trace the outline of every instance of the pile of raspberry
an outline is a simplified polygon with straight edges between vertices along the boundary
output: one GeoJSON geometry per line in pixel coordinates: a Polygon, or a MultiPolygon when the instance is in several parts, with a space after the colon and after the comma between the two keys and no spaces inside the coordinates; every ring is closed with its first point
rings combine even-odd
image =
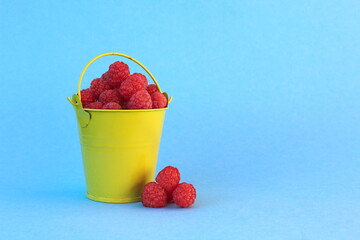
{"type": "Polygon", "coordinates": [[[145,185],[142,194],[142,203],[145,207],[158,208],[165,207],[167,203],[173,202],[180,207],[185,208],[189,207],[195,202],[196,196],[196,190],[193,185],[186,182],[180,183],[180,173],[178,169],[169,165],[159,172],[156,178],[156,182],[150,182],[145,185]]]}
{"type": "Polygon", "coordinates": [[[135,73],[131,74],[128,65],[122,62],[117,61],[110,65],[108,71],[99,78],[92,80],[90,87],[86,89],[81,90],[81,100],[83,108],[94,109],[150,109],[165,108],[168,102],[166,97],[160,92],[155,84],[148,84],[147,77],[140,73],[135,73]]]}

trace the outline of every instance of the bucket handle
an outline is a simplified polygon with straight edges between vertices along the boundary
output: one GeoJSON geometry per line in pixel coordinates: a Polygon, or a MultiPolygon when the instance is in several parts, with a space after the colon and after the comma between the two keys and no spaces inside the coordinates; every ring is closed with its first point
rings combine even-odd
{"type": "MultiPolygon", "coordinates": [[[[153,75],[142,63],[135,59],[127,55],[120,53],[112,52],[108,52],[110,53],[106,53],[99,55],[88,62],[87,64],[82,71],[79,79],[78,86],[78,95],[79,101],[78,103],[81,104],[81,88],[83,77],[86,71],[91,64],[98,59],[102,57],[111,55],[115,55],[127,58],[135,62],[136,63],[146,71],[156,85],[159,91],[165,95],[168,100],[168,104],[172,101],[172,97],[168,97],[168,94],[164,92],[165,93],[162,92],[160,87],[157,81],[153,75]]],[[[77,105],[77,103],[77,102],[68,97],[68,99],[73,105],[77,105]]]]}

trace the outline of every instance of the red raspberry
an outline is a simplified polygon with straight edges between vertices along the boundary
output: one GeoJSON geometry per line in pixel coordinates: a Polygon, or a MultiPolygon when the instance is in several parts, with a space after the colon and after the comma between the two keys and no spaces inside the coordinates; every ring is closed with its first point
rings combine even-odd
{"type": "Polygon", "coordinates": [[[107,72],[103,74],[101,78],[107,82],[107,83],[113,87],[119,87],[124,80],[130,75],[130,73],[128,65],[122,62],[117,61],[115,62],[109,66],[109,68],[107,72]]]}
{"type": "Polygon", "coordinates": [[[90,89],[91,89],[95,97],[98,98],[99,96],[103,91],[111,89],[110,85],[106,82],[100,78],[95,78],[91,83],[90,89]]]}
{"type": "Polygon", "coordinates": [[[165,190],[158,184],[154,182],[151,182],[146,184],[142,193],[142,204],[146,207],[156,208],[160,208],[165,206],[167,202],[167,196],[165,190]]]}
{"type": "Polygon", "coordinates": [[[147,90],[151,96],[154,92],[158,92],[159,91],[156,85],[155,84],[151,84],[147,86],[147,90]]]}
{"type": "Polygon", "coordinates": [[[122,108],[118,103],[114,102],[110,102],[106,104],[103,106],[103,109],[122,109],[122,108]]]}
{"type": "Polygon", "coordinates": [[[94,109],[101,109],[103,108],[103,104],[100,102],[93,102],[91,103],[86,105],[85,108],[94,109]]]}
{"type": "Polygon", "coordinates": [[[119,89],[119,91],[121,95],[125,100],[129,100],[133,94],[137,92],[138,91],[146,89],[146,88],[148,84],[146,77],[142,74],[138,73],[135,73],[131,75],[124,81],[123,81],[119,89]]]}
{"type": "Polygon", "coordinates": [[[90,89],[90,88],[82,90],[81,89],[81,93],[80,91],[82,106],[85,106],[95,101],[95,98],[91,90],[90,89]]]}
{"type": "Polygon", "coordinates": [[[172,196],[175,203],[177,206],[185,208],[190,206],[195,202],[196,196],[196,189],[192,186],[194,185],[190,184],[183,182],[185,183],[180,183],[173,192],[172,196]]]}
{"type": "Polygon", "coordinates": [[[122,100],[120,95],[119,94],[117,90],[105,90],[105,91],[101,93],[99,97],[99,101],[103,103],[104,104],[111,102],[115,102],[121,104],[122,100]]]}
{"type": "Polygon", "coordinates": [[[174,190],[177,186],[180,180],[180,173],[178,169],[174,167],[170,166],[168,166],[159,172],[156,178],[156,182],[160,184],[166,191],[168,196],[168,200],[171,201],[172,199],[172,194],[174,190]]]}
{"type": "Polygon", "coordinates": [[[167,102],[168,102],[166,98],[163,93],[158,92],[156,92],[152,94],[151,97],[153,105],[152,105],[154,109],[159,108],[165,108],[167,106],[167,102]]]}
{"type": "Polygon", "coordinates": [[[147,91],[145,90],[141,90],[132,95],[132,96],[128,102],[127,104],[127,108],[130,109],[150,109],[152,108],[152,104],[151,97],[147,91]]]}

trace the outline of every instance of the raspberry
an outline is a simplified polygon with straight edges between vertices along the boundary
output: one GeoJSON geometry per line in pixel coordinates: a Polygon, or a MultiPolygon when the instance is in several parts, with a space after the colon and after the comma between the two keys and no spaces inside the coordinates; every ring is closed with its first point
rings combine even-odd
{"type": "Polygon", "coordinates": [[[148,84],[146,77],[142,74],[138,73],[135,73],[131,75],[124,81],[123,81],[119,89],[119,91],[122,97],[126,100],[130,99],[132,95],[138,91],[146,89],[146,88],[148,84]]]}
{"type": "Polygon", "coordinates": [[[101,93],[99,97],[99,101],[103,103],[104,104],[106,104],[110,102],[115,102],[121,104],[122,100],[120,95],[119,94],[117,90],[105,90],[105,91],[101,93]]]}
{"type": "Polygon", "coordinates": [[[177,206],[185,208],[190,206],[195,202],[196,196],[196,189],[192,186],[194,185],[190,184],[183,182],[185,183],[180,183],[173,192],[172,196],[175,203],[177,206]]]}
{"type": "Polygon", "coordinates": [[[103,108],[103,104],[100,102],[93,102],[91,103],[86,105],[85,108],[94,109],[101,109],[103,108]]]}
{"type": "Polygon", "coordinates": [[[124,80],[130,75],[130,73],[128,65],[122,62],[117,61],[115,62],[109,66],[109,68],[107,72],[103,74],[101,78],[113,87],[119,87],[124,80]]]}
{"type": "Polygon", "coordinates": [[[103,91],[111,89],[110,85],[106,82],[100,78],[95,78],[91,83],[90,89],[91,89],[95,97],[98,98],[99,96],[103,91]]]}
{"type": "Polygon", "coordinates": [[[163,93],[158,92],[156,92],[152,94],[151,97],[153,105],[152,106],[154,109],[159,108],[163,108],[167,106],[167,102],[168,102],[166,98],[163,93]]]}
{"type": "Polygon", "coordinates": [[[177,186],[180,180],[180,173],[178,169],[174,167],[170,166],[168,166],[159,172],[156,178],[156,182],[160,184],[166,191],[168,196],[168,200],[171,201],[172,199],[172,194],[174,190],[177,186]]]}
{"type": "Polygon", "coordinates": [[[151,97],[147,91],[145,90],[141,90],[132,95],[132,96],[128,102],[127,104],[127,108],[130,109],[150,109],[152,108],[152,104],[151,97]]]}
{"type": "Polygon", "coordinates": [[[159,91],[156,85],[155,84],[151,84],[147,86],[147,91],[148,91],[150,95],[154,93],[154,92],[158,92],[159,91]]]}
{"type": "Polygon", "coordinates": [[[103,106],[103,109],[122,109],[122,108],[118,103],[114,102],[110,102],[106,104],[103,106]]]}
{"type": "Polygon", "coordinates": [[[82,90],[81,89],[81,93],[80,91],[82,106],[85,106],[95,101],[95,98],[91,90],[90,89],[90,88],[82,90]]]}
{"type": "Polygon", "coordinates": [[[142,203],[145,207],[158,208],[163,207],[166,205],[167,201],[167,196],[165,190],[158,184],[154,182],[151,182],[146,184],[142,193],[142,203]]]}

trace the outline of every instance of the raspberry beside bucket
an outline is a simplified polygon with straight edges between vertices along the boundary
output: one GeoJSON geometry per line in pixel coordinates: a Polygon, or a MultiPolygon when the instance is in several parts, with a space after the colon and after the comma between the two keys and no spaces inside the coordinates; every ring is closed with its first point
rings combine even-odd
{"type": "Polygon", "coordinates": [[[180,180],[180,173],[178,169],[174,167],[170,166],[168,166],[159,172],[156,178],[156,182],[158,182],[166,191],[168,195],[168,201],[170,202],[172,199],[172,194],[175,189],[177,186],[180,180]]]}
{"type": "Polygon", "coordinates": [[[194,203],[196,196],[196,191],[192,184],[190,184],[183,182],[185,183],[180,183],[173,192],[173,199],[176,205],[177,205],[180,207],[185,208],[190,206],[194,203]]]}
{"type": "Polygon", "coordinates": [[[156,178],[157,183],[151,182],[145,185],[142,196],[142,202],[145,207],[159,206],[164,207],[166,204],[163,203],[164,199],[163,194],[160,201],[159,198],[151,197],[149,196],[157,196],[165,192],[167,202],[171,202],[172,198],[177,206],[184,208],[190,207],[195,202],[196,196],[196,190],[193,185],[185,182],[179,184],[180,178],[180,173],[176,167],[168,166],[159,172],[156,178]],[[157,193],[158,195],[154,194],[157,193]],[[161,204],[158,203],[161,202],[161,204]]]}
{"type": "Polygon", "coordinates": [[[158,208],[163,207],[166,205],[167,201],[167,196],[165,190],[158,184],[154,182],[150,182],[145,185],[142,195],[142,203],[145,207],[158,208]]]}

